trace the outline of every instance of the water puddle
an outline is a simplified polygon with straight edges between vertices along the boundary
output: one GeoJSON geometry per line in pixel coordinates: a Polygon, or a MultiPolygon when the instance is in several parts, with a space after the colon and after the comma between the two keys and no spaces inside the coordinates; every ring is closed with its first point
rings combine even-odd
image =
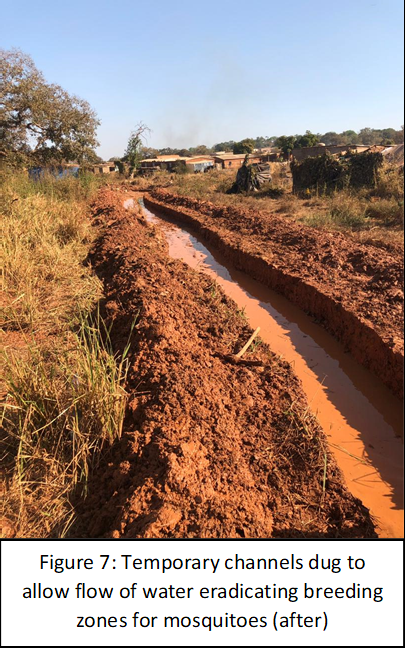
{"type": "MultiPolygon", "coordinates": [[[[384,538],[403,537],[403,478],[401,433],[402,429],[402,405],[380,381],[354,360],[332,336],[286,299],[235,268],[210,246],[200,242],[191,229],[176,224],[166,215],[144,209],[146,220],[162,228],[169,246],[169,253],[172,258],[181,259],[191,267],[212,277],[246,314],[253,328],[261,326],[260,337],[270,345],[271,349],[289,362],[300,379],[309,404],[324,430],[351,492],[369,508],[378,525],[378,534],[384,538]]],[[[123,205],[128,208],[133,205],[133,199],[127,199],[123,205]]]]}

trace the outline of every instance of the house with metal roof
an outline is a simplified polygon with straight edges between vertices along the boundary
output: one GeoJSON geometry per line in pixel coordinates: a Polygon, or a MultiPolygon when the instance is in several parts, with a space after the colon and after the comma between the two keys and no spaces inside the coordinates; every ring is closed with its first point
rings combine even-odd
{"type": "MultiPolygon", "coordinates": [[[[217,169],[233,169],[238,168],[242,166],[246,156],[246,154],[214,154],[214,162],[217,169]]],[[[259,163],[261,160],[260,155],[254,154],[249,154],[248,159],[249,163],[259,163]]]]}
{"type": "Polygon", "coordinates": [[[168,155],[166,156],[158,156],[155,158],[151,158],[142,160],[140,169],[141,173],[146,173],[155,171],[161,169],[165,169],[169,171],[173,171],[177,165],[184,165],[188,170],[196,173],[204,171],[214,166],[214,162],[212,156],[204,156],[182,157],[178,155],[168,155]]]}

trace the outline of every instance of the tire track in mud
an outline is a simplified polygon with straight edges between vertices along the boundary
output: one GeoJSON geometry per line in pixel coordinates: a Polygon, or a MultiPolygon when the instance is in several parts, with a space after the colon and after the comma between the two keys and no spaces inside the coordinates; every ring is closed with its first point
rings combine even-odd
{"type": "MultiPolygon", "coordinates": [[[[201,205],[201,212],[197,212],[199,203],[195,200],[177,196],[161,190],[156,190],[144,196],[145,205],[151,209],[160,210],[180,221],[190,225],[208,242],[212,245],[238,269],[242,270],[255,279],[281,294],[304,311],[319,320],[325,328],[341,342],[358,362],[362,364],[384,382],[398,398],[403,398],[403,351],[400,347],[398,338],[393,344],[391,335],[383,337],[371,323],[345,306],[345,296],[342,292],[330,290],[328,294],[314,275],[313,279],[305,279],[299,276],[297,267],[288,267],[287,259],[283,259],[283,249],[287,256],[290,243],[299,238],[300,230],[304,231],[309,228],[300,228],[290,223],[282,225],[287,228],[285,249],[277,243],[275,252],[269,239],[270,249],[265,255],[247,250],[246,243],[247,235],[242,235],[234,230],[225,230],[222,217],[220,228],[216,223],[220,220],[211,214],[213,206],[201,205]],[[272,259],[265,258],[268,254],[273,255],[272,259]],[[207,208],[210,214],[203,213],[207,208]]],[[[308,237],[308,247],[322,247],[322,237],[313,230],[308,237]]],[[[359,246],[354,246],[353,256],[359,246]]],[[[255,229],[252,224],[253,240],[255,229]]],[[[237,209],[231,212],[238,214],[237,209]]]]}

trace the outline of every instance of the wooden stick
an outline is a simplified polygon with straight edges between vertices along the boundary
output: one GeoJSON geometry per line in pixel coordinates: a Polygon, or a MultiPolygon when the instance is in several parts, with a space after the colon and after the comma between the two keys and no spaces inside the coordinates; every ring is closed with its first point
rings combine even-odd
{"type": "Polygon", "coordinates": [[[247,342],[241,350],[236,354],[236,358],[241,358],[243,355],[247,350],[260,331],[260,327],[258,327],[251,336],[247,342]]]}

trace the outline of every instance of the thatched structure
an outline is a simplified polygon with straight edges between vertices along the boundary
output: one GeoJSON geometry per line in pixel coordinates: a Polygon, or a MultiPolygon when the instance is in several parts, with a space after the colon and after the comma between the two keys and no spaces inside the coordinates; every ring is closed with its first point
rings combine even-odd
{"type": "Polygon", "coordinates": [[[367,151],[362,153],[350,153],[340,158],[329,154],[308,158],[300,162],[294,161],[291,165],[293,180],[293,192],[298,194],[309,190],[315,190],[320,193],[329,193],[335,190],[350,186],[354,187],[373,186],[376,182],[380,170],[383,164],[383,155],[379,152],[371,152],[367,151]]]}

